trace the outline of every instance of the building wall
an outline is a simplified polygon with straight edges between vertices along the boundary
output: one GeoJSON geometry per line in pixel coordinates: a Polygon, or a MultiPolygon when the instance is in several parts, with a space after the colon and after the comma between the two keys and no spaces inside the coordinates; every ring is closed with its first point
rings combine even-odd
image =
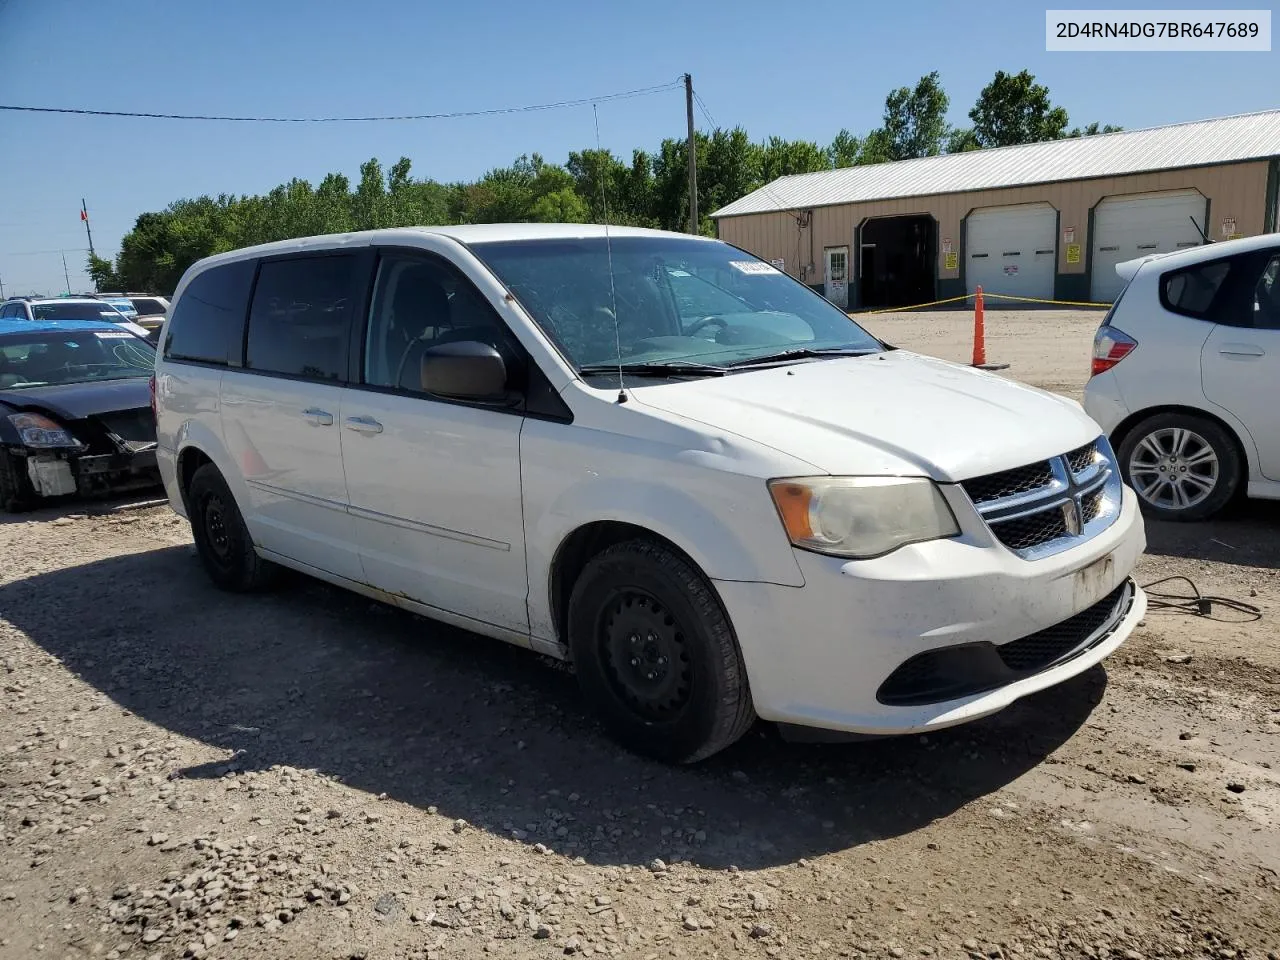
{"type": "Polygon", "coordinates": [[[938,223],[937,297],[962,294],[962,221],[974,208],[1047,201],[1060,212],[1057,263],[1059,299],[1065,290],[1073,299],[1087,293],[1090,211],[1105,197],[1194,188],[1209,198],[1209,235],[1222,240],[1221,225],[1224,218],[1234,218],[1238,235],[1249,236],[1265,232],[1267,221],[1270,160],[1085,180],[813,208],[811,228],[799,227],[797,213],[777,212],[721,218],[717,223],[720,237],[765,259],[784,259],[786,272],[816,287],[823,282],[824,247],[849,245],[851,270],[856,275],[855,229],[865,218],[930,213],[938,223]],[[1075,227],[1075,242],[1082,246],[1081,262],[1068,264],[1060,230],[1075,227]],[[946,270],[944,242],[948,237],[957,256],[955,269],[946,270]]]}

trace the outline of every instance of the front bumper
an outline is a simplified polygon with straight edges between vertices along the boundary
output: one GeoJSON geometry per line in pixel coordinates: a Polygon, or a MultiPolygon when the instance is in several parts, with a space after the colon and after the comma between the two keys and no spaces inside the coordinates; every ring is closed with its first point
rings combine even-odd
{"type": "Polygon", "coordinates": [[[26,479],[34,496],[41,499],[72,495],[87,497],[118,493],[158,486],[160,482],[155,450],[153,446],[128,453],[78,455],[69,451],[20,451],[19,462],[25,452],[26,479]]]}
{"type": "Polygon", "coordinates": [[[724,581],[715,584],[738,635],[758,715],[770,721],[863,734],[898,734],[938,729],[992,714],[1022,697],[1084,672],[1122,644],[1145,613],[1146,597],[1136,585],[1114,617],[1037,671],[992,688],[927,703],[882,702],[882,686],[907,662],[927,652],[969,646],[1006,645],[1068,620],[1122,590],[1146,540],[1135,496],[1126,487],[1117,520],[1097,536],[1065,552],[1033,562],[1021,559],[1007,550],[967,537],[911,545],[875,560],[847,561],[800,551],[795,553],[806,583],[802,588],[724,581]]]}

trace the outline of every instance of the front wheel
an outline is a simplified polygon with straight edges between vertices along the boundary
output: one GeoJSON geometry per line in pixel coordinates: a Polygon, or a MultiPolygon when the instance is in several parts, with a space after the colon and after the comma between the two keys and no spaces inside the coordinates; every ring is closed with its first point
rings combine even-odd
{"type": "Polygon", "coordinates": [[[732,628],[709,582],[685,557],[663,544],[646,539],[613,544],[589,561],[574,586],[568,607],[569,645],[584,696],[614,736],[631,749],[670,762],[691,763],[714,754],[738,740],[755,719],[745,668],[732,628]]]}
{"type": "Polygon", "coordinates": [[[1139,423],[1126,434],[1118,452],[1122,474],[1138,496],[1144,512],[1153,518],[1176,521],[1196,521],[1211,517],[1227,505],[1239,490],[1241,479],[1241,459],[1233,439],[1223,427],[1214,421],[1193,414],[1163,413],[1151,416],[1139,423]]]}

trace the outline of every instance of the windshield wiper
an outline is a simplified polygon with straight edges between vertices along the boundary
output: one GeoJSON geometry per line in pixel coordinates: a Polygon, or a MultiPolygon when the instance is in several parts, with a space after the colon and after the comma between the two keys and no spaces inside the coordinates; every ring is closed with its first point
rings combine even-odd
{"type": "Polygon", "coordinates": [[[619,370],[625,375],[657,377],[694,376],[725,376],[729,371],[724,367],[694,362],[668,361],[655,361],[651,362],[625,362],[621,364],[596,363],[582,366],[580,370],[583,374],[594,375],[618,374],[619,370]]]}
{"type": "Polygon", "coordinates": [[[733,368],[781,363],[804,359],[843,356],[861,356],[879,352],[875,350],[847,347],[838,347],[834,348],[796,348],[762,356],[749,358],[728,363],[728,367],[733,368]]]}

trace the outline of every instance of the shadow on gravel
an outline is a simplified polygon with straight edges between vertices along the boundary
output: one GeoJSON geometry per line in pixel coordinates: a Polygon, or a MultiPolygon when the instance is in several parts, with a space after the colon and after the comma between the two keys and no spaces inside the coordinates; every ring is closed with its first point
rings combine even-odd
{"type": "Polygon", "coordinates": [[[1280,570],[1280,501],[1253,500],[1234,504],[1213,520],[1196,523],[1173,523],[1148,520],[1146,525],[1148,541],[1148,553],[1163,556],[1217,562],[1280,570]]]}
{"type": "Polygon", "coordinates": [[[279,764],[316,769],[353,787],[445,813],[500,835],[550,822],[549,807],[574,815],[563,837],[540,830],[522,838],[598,864],[646,864],[655,858],[748,868],[780,864],[910,832],[1002,786],[1042,761],[1081,725],[1101,699],[1107,679],[1100,667],[979,723],[931,735],[833,746],[785,744],[764,723],[725,753],[695,767],[671,768],[633,756],[616,747],[583,711],[572,676],[523,650],[423,620],[309,580],[293,581],[276,594],[245,597],[222,594],[207,582],[190,547],[172,547],[52,572],[0,587],[0,612],[67,667],[131,712],[164,728],[229,750],[227,762],[179,771],[180,776],[209,777],[279,764]]]}
{"type": "Polygon", "coordinates": [[[89,499],[78,499],[74,497],[60,498],[54,501],[23,512],[11,513],[0,511],[0,525],[28,522],[46,522],[65,517],[93,515],[107,515],[166,503],[163,487],[158,487],[115,496],[89,499]]]}

